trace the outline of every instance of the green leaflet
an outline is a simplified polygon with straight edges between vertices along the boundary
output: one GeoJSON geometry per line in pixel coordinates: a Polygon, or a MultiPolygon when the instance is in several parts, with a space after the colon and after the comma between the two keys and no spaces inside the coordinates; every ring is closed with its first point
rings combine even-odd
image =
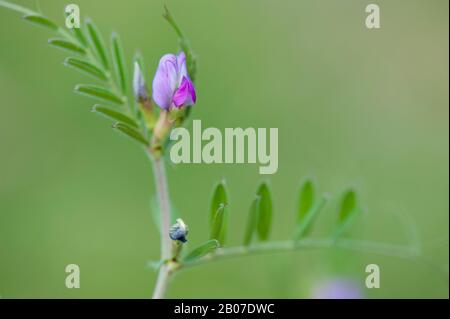
{"type": "Polygon", "coordinates": [[[264,241],[268,239],[272,220],[272,206],[271,191],[266,183],[262,183],[259,188],[257,194],[260,198],[258,208],[258,215],[257,230],[258,236],[260,240],[264,241]]]}
{"type": "Polygon", "coordinates": [[[354,190],[347,190],[342,197],[339,211],[339,215],[338,219],[337,228],[335,232],[334,237],[336,239],[345,232],[354,220],[356,216],[361,210],[358,205],[356,193],[354,190]]]}
{"type": "Polygon", "coordinates": [[[44,27],[53,31],[57,31],[59,27],[53,22],[47,18],[41,15],[37,14],[28,14],[24,16],[23,15],[23,19],[30,22],[40,26],[44,27]]]}
{"type": "Polygon", "coordinates": [[[103,87],[92,85],[80,85],[82,84],[75,86],[75,92],[94,98],[114,103],[119,105],[123,105],[123,100],[109,90],[103,87]]]}
{"type": "Polygon", "coordinates": [[[137,124],[133,119],[122,113],[111,109],[107,107],[99,105],[95,105],[92,110],[92,111],[97,113],[107,118],[126,124],[134,128],[138,128],[137,124]]]}
{"type": "Polygon", "coordinates": [[[98,29],[91,20],[87,20],[86,23],[87,30],[91,41],[96,53],[105,69],[109,70],[109,60],[107,55],[107,51],[102,37],[101,34],[98,29]]]}
{"type": "Polygon", "coordinates": [[[227,212],[228,198],[225,183],[222,181],[216,185],[211,199],[210,210],[210,216],[209,220],[211,229],[211,239],[217,239],[223,245],[224,243],[228,221],[227,220],[227,212]]]}
{"type": "Polygon", "coordinates": [[[123,50],[118,35],[114,32],[111,37],[111,45],[114,67],[116,74],[122,92],[125,96],[127,93],[127,78],[125,68],[126,70],[125,61],[123,55],[123,50]]]}
{"type": "Polygon", "coordinates": [[[294,236],[294,240],[298,240],[302,238],[303,236],[308,234],[311,229],[312,225],[318,214],[322,209],[325,205],[328,199],[328,196],[324,194],[321,199],[310,208],[301,220],[298,221],[295,232],[294,236]]]}
{"type": "Polygon", "coordinates": [[[69,57],[64,61],[64,65],[70,67],[94,77],[101,80],[105,81],[107,80],[107,76],[104,71],[95,65],[88,61],[73,57],[69,57]]]}
{"type": "Polygon", "coordinates": [[[222,181],[215,186],[211,200],[210,213],[210,224],[212,224],[215,215],[217,210],[220,206],[221,204],[226,205],[228,204],[228,198],[225,183],[226,182],[222,181]]]}
{"type": "Polygon", "coordinates": [[[319,203],[316,203],[315,187],[313,181],[310,179],[305,179],[301,187],[299,192],[298,203],[297,222],[294,237],[295,240],[299,240],[310,231],[312,224],[317,214],[323,207],[326,201],[326,197],[325,196],[321,199],[319,203]]]}
{"type": "Polygon", "coordinates": [[[259,213],[259,204],[260,198],[261,197],[257,196],[256,197],[252,202],[249,211],[247,224],[245,232],[244,241],[243,245],[247,246],[251,244],[253,238],[254,232],[255,234],[259,213]]]}
{"type": "Polygon", "coordinates": [[[148,142],[149,143],[141,133],[133,128],[123,123],[117,123],[113,125],[113,128],[118,130],[123,134],[138,142],[144,144],[142,145],[148,146],[148,142]]]}
{"type": "Polygon", "coordinates": [[[55,38],[53,38],[48,40],[48,42],[51,46],[67,51],[74,53],[81,54],[83,55],[87,53],[86,52],[82,47],[72,42],[66,40],[55,38]]]}
{"type": "Polygon", "coordinates": [[[263,241],[267,240],[269,236],[272,220],[272,202],[270,189],[266,183],[262,183],[259,187],[255,198],[252,202],[250,207],[246,229],[244,239],[244,245],[246,246],[250,245],[253,239],[255,232],[260,240],[263,241]]]}
{"type": "Polygon", "coordinates": [[[356,208],[356,194],[353,190],[349,190],[343,195],[339,214],[339,223],[345,222],[351,215],[354,211],[356,208]]]}
{"type": "Polygon", "coordinates": [[[188,263],[193,262],[205,256],[210,253],[214,252],[220,246],[218,241],[213,239],[202,244],[190,252],[182,261],[188,263]]]}
{"type": "Polygon", "coordinates": [[[301,187],[299,194],[298,215],[298,221],[301,222],[312,208],[314,204],[315,198],[315,191],[313,182],[309,179],[308,179],[306,180],[305,180],[301,187]]]}
{"type": "Polygon", "coordinates": [[[228,225],[227,214],[227,208],[225,204],[220,204],[220,205],[215,214],[211,225],[211,232],[210,239],[217,239],[221,245],[222,247],[224,244],[228,225]]]}

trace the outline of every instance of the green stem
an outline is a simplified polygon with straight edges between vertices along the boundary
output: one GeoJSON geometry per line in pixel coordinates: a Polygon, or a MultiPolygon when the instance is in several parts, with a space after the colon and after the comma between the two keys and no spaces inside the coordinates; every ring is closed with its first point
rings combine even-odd
{"type": "Polygon", "coordinates": [[[171,217],[170,214],[170,207],[167,180],[164,163],[162,158],[153,158],[153,167],[155,180],[156,192],[158,197],[158,201],[160,213],[161,233],[161,250],[162,260],[166,260],[170,259],[171,255],[171,241],[169,235],[171,217]]]}
{"type": "Polygon", "coordinates": [[[152,298],[155,299],[163,299],[167,290],[170,273],[169,266],[166,262],[166,264],[164,264],[160,267],[158,275],[153,294],[152,298]]]}
{"type": "Polygon", "coordinates": [[[284,241],[261,243],[248,246],[241,246],[226,248],[219,248],[216,252],[196,261],[188,263],[181,264],[181,269],[196,266],[210,262],[233,258],[242,257],[259,254],[284,252],[305,249],[341,248],[347,250],[361,251],[383,255],[393,256],[401,258],[410,258],[417,257],[419,253],[418,249],[413,246],[398,245],[350,239],[340,239],[336,240],[332,238],[330,239],[304,239],[297,241],[284,241]]]}
{"type": "Polygon", "coordinates": [[[170,273],[170,265],[168,262],[171,257],[171,241],[169,235],[171,217],[170,214],[170,206],[168,189],[167,180],[163,158],[159,157],[156,158],[150,155],[153,165],[155,180],[156,191],[158,198],[160,212],[161,232],[161,259],[164,263],[160,268],[158,276],[153,295],[154,300],[163,298],[167,289],[170,273]]]}

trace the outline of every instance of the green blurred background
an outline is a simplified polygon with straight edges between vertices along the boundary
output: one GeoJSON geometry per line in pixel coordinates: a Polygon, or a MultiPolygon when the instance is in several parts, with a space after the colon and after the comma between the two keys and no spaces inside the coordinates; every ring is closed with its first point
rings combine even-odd
{"type": "MultiPolygon", "coordinates": [[[[249,203],[260,181],[269,180],[273,190],[275,212],[272,239],[291,238],[298,187],[302,177],[314,176],[321,190],[336,195],[320,217],[312,236],[326,236],[332,231],[338,197],[348,185],[359,188],[367,212],[357,222],[348,236],[397,244],[408,244],[407,233],[396,215],[414,220],[421,240],[422,252],[420,258],[406,259],[369,253],[322,250],[266,255],[224,261],[180,272],[170,286],[168,297],[250,297],[309,298],[319,281],[337,278],[349,278],[360,284],[364,295],[370,298],[448,297],[449,148],[448,129],[448,0],[374,1],[257,0],[79,1],[81,16],[93,18],[106,37],[113,29],[120,34],[129,61],[138,47],[145,57],[147,77],[152,77],[161,54],[177,51],[176,36],[162,17],[163,3],[167,4],[189,37],[200,59],[197,87],[198,101],[191,118],[202,120],[204,126],[225,127],[279,127],[279,171],[273,176],[260,176],[256,165],[168,165],[172,202],[190,227],[190,248],[208,238],[208,207],[212,186],[222,178],[226,179],[231,196],[229,245],[241,244],[249,203]],[[381,30],[368,30],[365,26],[365,6],[373,1],[381,7],[381,30]],[[381,267],[381,289],[364,289],[365,265],[375,263],[381,267]]],[[[145,266],[147,261],[157,259],[159,254],[158,234],[151,217],[150,198],[154,190],[150,163],[139,147],[111,130],[109,122],[89,112],[93,101],[73,94],[72,89],[76,83],[89,83],[89,79],[61,65],[66,54],[47,46],[46,41],[52,34],[21,21],[17,14],[0,7],[0,296],[4,298],[80,298],[103,297],[148,298],[157,275],[145,266]],[[65,288],[65,266],[72,262],[81,267],[81,289],[65,288]]],[[[45,14],[63,24],[63,7],[72,2],[57,0],[41,1],[39,5],[45,14]]],[[[18,2],[34,8],[36,1],[18,2]]]]}

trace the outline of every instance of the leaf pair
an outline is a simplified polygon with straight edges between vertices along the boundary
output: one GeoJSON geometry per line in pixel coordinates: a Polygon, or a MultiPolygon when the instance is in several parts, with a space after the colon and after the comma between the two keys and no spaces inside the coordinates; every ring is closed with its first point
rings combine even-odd
{"type": "MultiPolygon", "coordinates": [[[[40,26],[49,30],[56,32],[58,32],[61,36],[66,37],[67,33],[51,20],[41,14],[27,8],[6,1],[0,0],[0,5],[7,8],[18,12],[23,14],[22,19],[35,25],[40,26]]],[[[55,47],[75,53],[80,54],[86,54],[85,50],[81,47],[72,41],[69,41],[69,39],[59,39],[50,39],[49,44],[55,47]]]]}
{"type": "Polygon", "coordinates": [[[256,196],[251,205],[249,213],[247,225],[244,238],[244,245],[250,245],[256,233],[259,240],[264,241],[268,239],[270,231],[272,220],[272,212],[273,208],[271,192],[267,184],[263,182],[259,187],[256,196]]]}
{"type": "Polygon", "coordinates": [[[117,122],[112,127],[117,130],[122,134],[144,145],[144,146],[148,146],[149,142],[142,134],[139,130],[139,127],[136,121],[132,118],[120,112],[114,110],[108,107],[100,105],[95,105],[92,110],[92,111],[104,117],[117,122]]]}
{"type": "MultiPolygon", "coordinates": [[[[57,32],[64,37],[63,39],[59,38],[51,39],[48,41],[50,45],[58,48],[64,50],[74,53],[85,55],[86,53],[83,45],[80,45],[69,39],[66,39],[67,33],[56,24],[52,21],[46,17],[40,14],[19,6],[8,3],[6,6],[20,12],[25,13],[25,14],[22,18],[26,21],[53,31],[57,32]]],[[[5,2],[1,2],[0,5],[5,6],[5,2]]],[[[74,30],[80,30],[79,28],[74,30]]]]}
{"type": "Polygon", "coordinates": [[[86,59],[70,57],[65,60],[64,65],[75,69],[89,75],[106,83],[108,87],[101,87],[89,88],[89,90],[80,90],[76,88],[76,92],[98,99],[116,104],[124,105],[127,92],[127,76],[125,62],[123,55],[123,50],[118,35],[114,32],[111,37],[111,46],[112,60],[118,84],[115,88],[115,82],[110,80],[110,66],[111,64],[106,45],[100,32],[94,23],[89,18],[85,23],[88,37],[85,36],[82,28],[73,28],[73,37],[69,35],[70,39],[50,39],[49,44],[58,48],[74,53],[86,56],[86,59]],[[122,96],[119,96],[119,91],[122,96]]]}
{"type": "MultiPolygon", "coordinates": [[[[306,179],[300,188],[298,210],[297,222],[294,236],[294,240],[299,240],[310,233],[312,226],[318,215],[325,205],[328,199],[328,195],[324,194],[318,199],[316,194],[315,183],[310,179],[306,179]]],[[[347,190],[342,197],[339,209],[339,216],[336,231],[335,229],[334,238],[336,239],[347,229],[353,221],[355,216],[361,211],[358,205],[356,193],[354,190],[347,190]]]]}

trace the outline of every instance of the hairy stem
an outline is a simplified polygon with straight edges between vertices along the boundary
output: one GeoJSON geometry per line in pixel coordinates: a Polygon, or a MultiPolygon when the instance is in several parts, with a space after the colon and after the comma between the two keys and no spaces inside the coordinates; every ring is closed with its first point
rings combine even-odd
{"type": "Polygon", "coordinates": [[[170,273],[169,266],[167,263],[171,256],[171,241],[169,235],[171,217],[170,214],[170,206],[167,181],[163,159],[160,157],[151,157],[154,172],[156,191],[158,198],[160,214],[161,232],[161,259],[164,263],[160,268],[156,284],[153,295],[153,299],[159,299],[164,297],[167,287],[170,273]]]}

